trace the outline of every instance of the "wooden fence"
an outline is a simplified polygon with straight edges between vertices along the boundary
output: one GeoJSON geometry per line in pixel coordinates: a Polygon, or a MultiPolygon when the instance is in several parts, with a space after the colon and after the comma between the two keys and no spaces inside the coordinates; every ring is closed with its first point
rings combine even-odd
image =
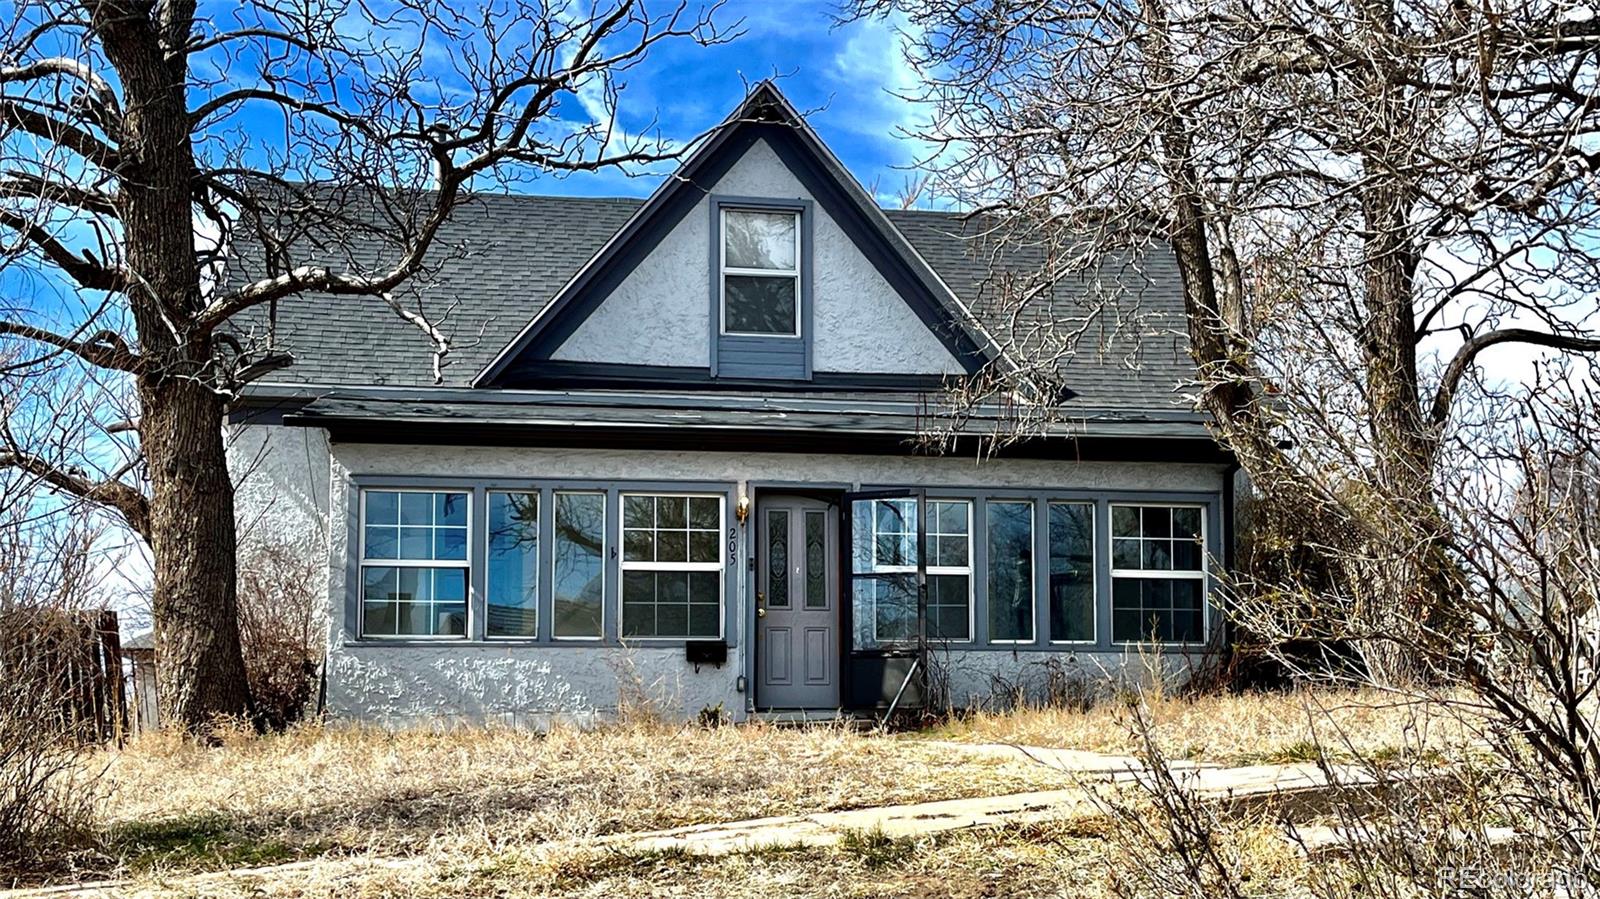
{"type": "Polygon", "coordinates": [[[70,612],[47,609],[13,609],[0,612],[0,676],[26,686],[25,701],[41,703],[42,719],[52,722],[64,736],[86,741],[121,743],[129,731],[117,615],[109,610],[70,612]]]}

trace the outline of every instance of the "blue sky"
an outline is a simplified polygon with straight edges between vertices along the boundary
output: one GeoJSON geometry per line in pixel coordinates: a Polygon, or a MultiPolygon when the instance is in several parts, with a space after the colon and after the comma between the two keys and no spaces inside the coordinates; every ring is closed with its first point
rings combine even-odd
{"type": "MultiPolygon", "coordinates": [[[[904,186],[910,174],[903,169],[917,160],[918,144],[896,133],[898,128],[912,124],[919,110],[891,93],[908,88],[914,81],[900,54],[900,37],[894,25],[880,20],[834,25],[837,0],[730,0],[717,16],[719,26],[743,19],[743,36],[727,44],[705,48],[686,41],[659,44],[642,64],[626,72],[619,108],[620,124],[632,132],[656,123],[664,137],[683,140],[705,131],[725,117],[743,97],[746,83],[772,77],[849,169],[868,189],[875,188],[887,202],[904,186]]],[[[543,181],[539,192],[603,196],[647,196],[659,182],[659,176],[629,177],[618,170],[543,181]]]]}

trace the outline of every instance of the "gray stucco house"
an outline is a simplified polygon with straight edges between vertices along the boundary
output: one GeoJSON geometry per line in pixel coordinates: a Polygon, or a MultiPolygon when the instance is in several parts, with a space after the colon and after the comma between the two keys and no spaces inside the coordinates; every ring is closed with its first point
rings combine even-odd
{"type": "MultiPolygon", "coordinates": [[[[916,446],[946,388],[994,361],[1010,330],[1030,326],[986,298],[988,267],[959,215],[880,209],[773,87],[764,83],[648,200],[482,195],[458,212],[447,236],[480,249],[447,265],[423,287],[459,339],[441,385],[434,382],[427,344],[381,306],[339,302],[336,326],[315,296],[275,309],[272,339],[296,361],[250,388],[235,406],[230,433],[243,539],[292,545],[327,596],[326,703],[331,716],[387,722],[460,718],[527,723],[605,717],[633,700],[688,718],[709,707],[738,720],[767,711],[880,710],[895,697],[923,636],[936,683],[957,703],[982,702],[1002,686],[1038,690],[1049,677],[1114,675],[1153,640],[1172,662],[1189,659],[1219,638],[1211,582],[1231,540],[1232,463],[1177,393],[1190,371],[1173,260],[1154,250],[1119,276],[1137,279],[1139,340],[1125,344],[1127,326],[1060,363],[1068,414],[1045,433],[986,458],[961,438],[942,456],[916,446]]],[[[1083,285],[1061,285],[1033,316],[1082,317],[1083,285]]]]}

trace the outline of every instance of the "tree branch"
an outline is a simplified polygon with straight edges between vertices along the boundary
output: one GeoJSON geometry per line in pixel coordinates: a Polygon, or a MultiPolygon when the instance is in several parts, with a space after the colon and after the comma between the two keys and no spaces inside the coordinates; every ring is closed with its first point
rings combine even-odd
{"type": "Polygon", "coordinates": [[[1444,424],[1448,419],[1455,396],[1466,373],[1478,355],[1492,346],[1508,343],[1519,343],[1576,352],[1600,352],[1600,339],[1550,333],[1520,328],[1507,328],[1486,333],[1468,339],[1458,350],[1444,372],[1431,408],[1431,421],[1436,427],[1444,424]]]}
{"type": "Polygon", "coordinates": [[[119,154],[109,145],[87,131],[26,107],[13,100],[0,100],[0,127],[15,128],[42,138],[68,150],[104,169],[110,170],[118,166],[119,154]]]}
{"type": "Polygon", "coordinates": [[[0,468],[14,468],[32,475],[56,488],[72,495],[110,508],[121,514],[131,528],[146,540],[150,540],[150,512],[147,498],[135,488],[119,481],[96,481],[77,470],[61,468],[36,455],[19,451],[0,451],[0,468]]]}
{"type": "Polygon", "coordinates": [[[70,206],[89,212],[115,216],[118,212],[114,198],[101,192],[19,171],[10,171],[0,178],[0,197],[22,199],[35,199],[60,205],[70,206]]]}
{"type": "Polygon", "coordinates": [[[30,217],[0,208],[0,224],[13,230],[20,237],[40,250],[48,260],[59,268],[85,289],[113,292],[123,290],[128,280],[120,269],[108,267],[93,259],[72,251],[30,217]]]}
{"type": "Polygon", "coordinates": [[[0,321],[0,337],[11,336],[39,343],[72,353],[92,364],[100,367],[137,374],[143,366],[143,359],[128,346],[120,336],[109,330],[100,331],[86,339],[79,340],[44,329],[16,322],[0,321]]]}

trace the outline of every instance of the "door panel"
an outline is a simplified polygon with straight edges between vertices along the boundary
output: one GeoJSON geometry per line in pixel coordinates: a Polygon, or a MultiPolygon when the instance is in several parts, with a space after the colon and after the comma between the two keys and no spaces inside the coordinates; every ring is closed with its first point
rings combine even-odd
{"type": "Polygon", "coordinates": [[[837,519],[829,504],[817,500],[784,497],[759,500],[758,572],[757,670],[760,674],[755,701],[763,708],[835,709],[839,707],[839,666],[837,574],[837,519]]]}

